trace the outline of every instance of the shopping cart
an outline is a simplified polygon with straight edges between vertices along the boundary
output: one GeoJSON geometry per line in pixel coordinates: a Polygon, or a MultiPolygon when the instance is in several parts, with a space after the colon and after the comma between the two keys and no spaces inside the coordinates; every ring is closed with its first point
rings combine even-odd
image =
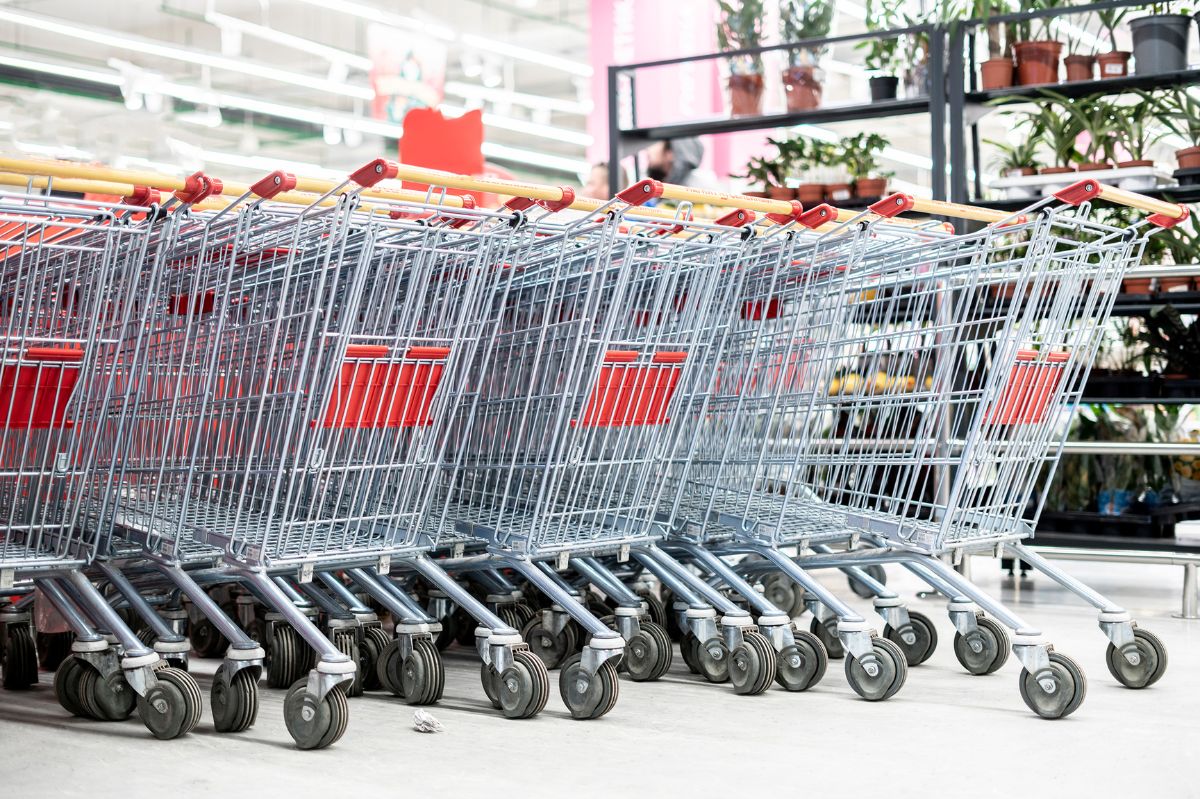
{"type": "MultiPolygon", "coordinates": [[[[37,662],[30,629],[31,586],[59,612],[75,633],[70,655],[56,669],[55,688],[60,703],[72,714],[102,720],[123,720],[137,710],[144,724],[159,738],[176,738],[195,727],[201,711],[198,686],[189,674],[168,664],[141,642],[83,572],[103,547],[119,493],[118,450],[114,445],[129,417],[131,364],[124,349],[129,336],[145,323],[145,290],[160,269],[158,243],[172,235],[174,221],[151,193],[135,193],[110,204],[32,193],[46,184],[26,178],[26,188],[0,194],[0,322],[3,326],[3,375],[0,381],[0,404],[3,408],[0,512],[6,517],[0,539],[0,585],[25,597],[5,609],[0,619],[6,627],[5,687],[25,687],[37,681],[37,662]]],[[[167,204],[184,207],[197,198],[185,195],[167,204]]]]}
{"type": "MultiPolygon", "coordinates": [[[[1140,254],[1149,223],[1120,230],[1089,219],[1091,199],[1103,198],[1149,210],[1151,224],[1170,225],[1187,215],[1181,208],[1084,181],[1013,216],[897,195],[874,207],[879,212],[910,208],[948,215],[968,215],[991,223],[978,233],[904,244],[843,272],[822,289],[844,310],[840,323],[815,339],[795,342],[804,364],[807,392],[781,392],[794,415],[771,416],[772,425],[750,428],[743,419],[715,476],[694,470],[683,496],[712,497],[698,523],[728,530],[731,540],[720,552],[754,554],[835,610],[851,684],[869,698],[887,698],[904,670],[896,648],[871,671],[863,662],[863,641],[844,633],[864,623],[829,604],[804,569],[902,562],[951,599],[958,658],[976,674],[996,670],[1007,649],[1002,628],[977,612],[976,604],[1016,632],[1013,648],[1024,666],[1020,684],[1025,702],[1040,715],[1061,718],[1079,706],[1086,688],[1079,667],[1041,640],[1041,634],[971,584],[937,556],[992,548],[1027,553],[1018,541],[1031,534],[1073,410],[1125,267],[1140,254]],[[827,544],[845,541],[846,531],[872,548],[830,554],[827,544]],[[792,560],[778,548],[797,544],[819,552],[792,560]],[[863,383],[849,390],[845,384],[856,374],[863,383]]],[[[1152,681],[1166,661],[1157,639],[1133,625],[1127,613],[1053,569],[1046,572],[1101,608],[1101,626],[1111,639],[1110,668],[1115,672],[1138,673],[1152,681]]],[[[1035,567],[1047,565],[1030,552],[1035,567]]]]}

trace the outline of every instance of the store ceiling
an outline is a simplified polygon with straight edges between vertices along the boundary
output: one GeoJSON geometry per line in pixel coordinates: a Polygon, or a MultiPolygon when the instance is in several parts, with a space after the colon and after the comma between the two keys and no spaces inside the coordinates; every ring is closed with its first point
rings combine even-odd
{"type": "Polygon", "coordinates": [[[587,0],[407,0],[403,2],[319,0],[0,0],[0,150],[182,171],[201,167],[236,178],[260,174],[267,164],[288,161],[339,172],[382,154],[394,154],[397,127],[369,120],[368,40],[373,25],[381,21],[403,39],[442,42],[447,49],[445,107],[449,109],[484,108],[488,160],[524,175],[570,174],[581,167],[588,139],[587,0]]]}

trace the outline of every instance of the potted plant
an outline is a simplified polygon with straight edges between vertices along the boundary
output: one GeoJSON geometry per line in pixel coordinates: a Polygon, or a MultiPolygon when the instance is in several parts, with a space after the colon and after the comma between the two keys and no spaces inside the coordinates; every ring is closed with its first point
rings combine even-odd
{"type": "MultiPolygon", "coordinates": [[[[1140,100],[1132,104],[1119,106],[1114,109],[1112,135],[1123,156],[1117,162],[1117,168],[1122,169],[1153,167],[1155,162],[1148,158],[1149,149],[1165,135],[1165,131],[1157,125],[1159,104],[1152,95],[1142,92],[1140,100]]],[[[1123,178],[1118,181],[1119,188],[1138,191],[1154,188],[1157,182],[1152,174],[1138,177],[1123,178]]]]}
{"type": "Polygon", "coordinates": [[[731,175],[729,177],[746,180],[752,185],[762,186],[761,190],[750,190],[743,192],[746,196],[767,197],[774,199],[792,199],[792,191],[783,189],[784,179],[781,174],[779,159],[771,159],[755,156],[748,161],[745,173],[738,175],[731,175]]]}
{"type": "MultiPolygon", "coordinates": [[[[1039,169],[1039,175],[1072,173],[1076,170],[1073,164],[1079,157],[1076,147],[1077,137],[1082,130],[1077,117],[1060,108],[1060,102],[1051,97],[1045,97],[1034,100],[1038,105],[1037,125],[1043,141],[1050,149],[1054,157],[1054,165],[1039,169]]],[[[1046,194],[1062,186],[1057,186],[1044,188],[1046,194]]]]}
{"type": "MultiPolygon", "coordinates": [[[[788,49],[788,66],[783,73],[787,111],[791,113],[819,107],[822,94],[822,87],[817,71],[817,63],[827,48],[821,46],[788,49]]],[[[784,43],[828,37],[834,10],[831,0],[780,0],[779,8],[781,38],[784,43]]]]}
{"type": "MultiPolygon", "coordinates": [[[[1058,82],[1059,66],[1063,44],[1053,38],[1050,19],[1037,19],[1038,29],[1034,31],[1035,20],[1027,20],[1017,23],[1016,28],[1018,39],[1013,46],[1017,72],[1017,81],[1019,85],[1034,85],[1058,82]]],[[[1066,4],[1066,0],[1031,0],[1021,9],[1029,11],[1055,8],[1066,4]]]]}
{"type": "Polygon", "coordinates": [[[1116,123],[1114,106],[1105,99],[1105,95],[1099,93],[1073,101],[1054,92],[1043,90],[1043,94],[1054,102],[1067,115],[1073,118],[1078,129],[1076,140],[1080,132],[1086,134],[1086,142],[1080,155],[1079,171],[1092,171],[1113,168],[1116,123]]]}
{"type": "Polygon", "coordinates": [[[882,197],[886,193],[887,180],[891,173],[881,172],[879,161],[881,153],[889,144],[888,139],[877,133],[861,133],[842,138],[838,144],[838,151],[851,179],[855,198],[873,199],[882,197]]]}
{"type": "MultiPolygon", "coordinates": [[[[1146,323],[1142,330],[1141,340],[1145,347],[1144,357],[1148,367],[1152,364],[1156,365],[1160,374],[1169,381],[1200,378],[1200,316],[1186,323],[1179,312],[1173,305],[1155,306],[1145,318],[1146,323]]],[[[1170,387],[1164,390],[1169,397],[1174,393],[1170,387]]]]}
{"type": "Polygon", "coordinates": [[[972,13],[983,22],[986,34],[989,58],[980,64],[981,86],[983,90],[989,90],[1012,87],[1014,67],[1011,38],[1003,34],[1009,29],[996,22],[990,22],[991,16],[1003,13],[1008,10],[1006,3],[1001,3],[994,0],[977,0],[972,13]]]}
{"type": "MultiPolygon", "coordinates": [[[[1200,262],[1200,232],[1195,225],[1195,216],[1188,221],[1165,232],[1164,241],[1172,262],[1179,265],[1193,265],[1200,262]]],[[[1193,281],[1190,275],[1183,276],[1169,276],[1157,278],[1159,292],[1168,292],[1179,289],[1192,291],[1193,281]]]]}
{"type": "MultiPolygon", "coordinates": [[[[1036,175],[1040,164],[1037,153],[1041,140],[1037,124],[1038,120],[1037,116],[1029,115],[1025,119],[1012,127],[1017,139],[1015,143],[986,140],[999,151],[991,166],[1006,177],[1023,177],[1036,175]],[[1018,130],[1021,127],[1028,127],[1025,131],[1018,130]]],[[[1021,199],[1037,197],[1038,189],[1032,186],[1013,186],[1005,189],[1007,198],[1021,199]]]]}
{"type": "Polygon", "coordinates": [[[1079,37],[1072,36],[1067,39],[1068,54],[1063,60],[1066,72],[1066,81],[1069,82],[1094,80],[1094,75],[1096,59],[1096,55],[1083,53],[1078,50],[1081,45],[1079,37]]]}
{"type": "Polygon", "coordinates": [[[1100,53],[1096,57],[1099,68],[1099,74],[1101,79],[1126,76],[1128,72],[1128,63],[1131,56],[1130,52],[1117,49],[1116,29],[1128,13],[1129,8],[1111,8],[1096,12],[1097,16],[1108,35],[1111,50],[1106,53],[1100,53]]]}
{"type": "MultiPolygon", "coordinates": [[[[721,15],[717,30],[719,48],[723,51],[735,51],[762,47],[762,32],[763,0],[717,0],[721,15]]],[[[727,80],[730,99],[730,111],[732,116],[761,116],[764,81],[762,57],[758,54],[733,56],[728,59],[730,73],[727,80]]]]}
{"type": "MultiPolygon", "coordinates": [[[[899,78],[895,73],[899,68],[899,53],[900,39],[894,36],[873,38],[860,42],[855,48],[864,51],[864,67],[873,74],[868,81],[872,102],[895,99],[898,93],[899,78]]],[[[903,0],[867,0],[865,22],[868,32],[886,31],[901,26],[903,18],[900,12],[903,0]]]]}
{"type": "Polygon", "coordinates": [[[786,158],[791,170],[799,179],[799,185],[795,192],[795,199],[806,206],[819,204],[826,198],[827,186],[824,182],[811,179],[821,170],[838,162],[833,144],[818,140],[797,135],[787,140],[781,141],[768,140],[779,148],[781,153],[786,153],[786,158]]]}
{"type": "Polygon", "coordinates": [[[1185,14],[1171,12],[1176,3],[1168,1],[1149,4],[1152,14],[1133,19],[1130,24],[1133,41],[1134,73],[1142,75],[1185,70],[1187,66],[1187,47],[1192,19],[1185,14]]]}
{"type": "Polygon", "coordinates": [[[1200,101],[1193,97],[1186,88],[1179,88],[1161,98],[1157,118],[1173,132],[1191,142],[1191,146],[1176,151],[1176,156],[1180,170],[1200,169],[1200,101]]]}

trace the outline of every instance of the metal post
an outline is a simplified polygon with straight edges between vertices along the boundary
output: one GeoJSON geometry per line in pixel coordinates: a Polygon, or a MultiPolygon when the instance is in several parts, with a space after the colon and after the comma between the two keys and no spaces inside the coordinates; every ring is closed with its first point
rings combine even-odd
{"type": "Polygon", "coordinates": [[[363,568],[352,568],[345,571],[353,582],[369,594],[387,609],[398,622],[407,624],[434,623],[433,619],[411,599],[385,577],[377,577],[363,568]]]}
{"type": "Polygon", "coordinates": [[[111,631],[125,649],[124,655],[128,658],[138,658],[155,653],[139,640],[110,605],[104,600],[95,587],[82,572],[75,570],[67,570],[66,575],[67,580],[92,614],[111,631]]]}
{"type": "MultiPolygon", "coordinates": [[[[946,86],[946,30],[940,26],[934,26],[929,34],[931,44],[929,58],[931,146],[932,174],[932,197],[936,200],[944,200],[946,196],[946,161],[945,138],[946,86]]],[[[961,26],[955,25],[953,29],[958,30],[961,26]]],[[[961,69],[959,75],[961,80],[961,69]]]]}
{"type": "Polygon", "coordinates": [[[964,24],[958,23],[952,25],[950,29],[947,109],[948,113],[950,149],[949,164],[950,201],[962,203],[967,201],[964,111],[965,101],[964,78],[965,67],[964,50],[964,24]]]}
{"type": "Polygon", "coordinates": [[[608,101],[608,189],[610,196],[615,196],[620,189],[620,124],[619,113],[618,82],[620,73],[617,67],[609,66],[607,77],[608,101]]]}
{"type": "Polygon", "coordinates": [[[133,610],[140,616],[153,631],[157,639],[165,643],[179,643],[186,639],[174,631],[166,622],[140,594],[124,574],[109,563],[98,560],[92,564],[100,570],[133,610]]]}
{"type": "Polygon", "coordinates": [[[1200,618],[1200,586],[1198,586],[1197,573],[1198,568],[1196,563],[1192,562],[1184,564],[1184,573],[1182,607],[1180,618],[1189,619],[1195,619],[1200,618]]]}

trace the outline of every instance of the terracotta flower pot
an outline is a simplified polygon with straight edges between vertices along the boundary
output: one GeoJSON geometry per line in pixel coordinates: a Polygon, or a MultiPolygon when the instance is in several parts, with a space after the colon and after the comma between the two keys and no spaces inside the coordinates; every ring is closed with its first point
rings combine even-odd
{"type": "Polygon", "coordinates": [[[1077,169],[1081,172],[1113,169],[1113,165],[1108,162],[1086,162],[1078,165],[1077,169]]]}
{"type": "Polygon", "coordinates": [[[816,75],[815,67],[809,66],[794,66],[785,70],[782,74],[783,83],[785,90],[786,106],[789,113],[815,109],[820,105],[822,94],[822,86],[816,75]]]}
{"type": "Polygon", "coordinates": [[[825,188],[825,194],[828,201],[833,203],[844,202],[848,200],[853,196],[852,191],[852,186],[846,182],[842,184],[828,184],[825,188]]]}
{"type": "Polygon", "coordinates": [[[826,186],[823,184],[809,183],[807,184],[801,184],[796,190],[796,200],[806,207],[823,202],[826,195],[826,186]]]}
{"type": "Polygon", "coordinates": [[[1149,294],[1151,290],[1151,278],[1127,278],[1122,281],[1122,292],[1130,294],[1149,294]]]}
{"type": "Polygon", "coordinates": [[[1059,167],[1043,167],[1038,170],[1038,174],[1045,175],[1062,174],[1071,173],[1076,171],[1075,167],[1059,167]]]}
{"type": "Polygon", "coordinates": [[[1032,167],[1021,167],[1019,168],[1009,169],[1005,171],[1004,175],[1010,177],[1021,176],[1031,176],[1037,174],[1037,169],[1032,167]]]}
{"type": "Polygon", "coordinates": [[[1018,42],[1013,45],[1016,61],[1018,85],[1032,85],[1054,83],[1058,82],[1059,62],[1063,45],[1055,41],[1034,41],[1030,42],[1018,42]]]}
{"type": "Polygon", "coordinates": [[[1118,168],[1151,167],[1155,165],[1155,161],[1148,159],[1138,159],[1134,160],[1122,161],[1117,163],[1118,168]]]}
{"type": "Polygon", "coordinates": [[[983,90],[989,90],[1007,88],[1013,85],[1014,64],[1011,58],[997,58],[985,61],[980,65],[981,77],[981,86],[983,90]]]}
{"type": "Polygon", "coordinates": [[[1160,292],[1167,292],[1177,290],[1182,290],[1186,291],[1191,289],[1192,281],[1190,277],[1161,277],[1157,279],[1157,290],[1160,292]]]}
{"type": "Polygon", "coordinates": [[[1086,81],[1094,79],[1095,56],[1078,54],[1073,54],[1065,57],[1063,61],[1066,69],[1066,78],[1067,82],[1076,81],[1086,81]]]}
{"type": "Polygon", "coordinates": [[[790,201],[794,199],[795,194],[795,190],[791,188],[785,187],[769,186],[767,194],[770,199],[777,200],[790,201]]]}
{"type": "Polygon", "coordinates": [[[729,76],[727,81],[730,97],[730,112],[733,117],[746,116],[759,116],[762,112],[762,98],[764,87],[764,80],[762,74],[737,74],[729,76]]]}
{"type": "Polygon", "coordinates": [[[1096,58],[1099,68],[1099,75],[1100,79],[1122,77],[1128,75],[1128,63],[1131,57],[1131,53],[1126,51],[1113,51],[1106,53],[1098,54],[1096,58]]]}
{"type": "Polygon", "coordinates": [[[1200,146],[1195,146],[1177,150],[1175,154],[1178,162],[1178,169],[1191,169],[1200,168],[1200,146]]]}
{"type": "Polygon", "coordinates": [[[855,181],[854,186],[854,191],[855,197],[875,199],[883,197],[886,191],[887,185],[887,178],[867,178],[855,181]]]}

